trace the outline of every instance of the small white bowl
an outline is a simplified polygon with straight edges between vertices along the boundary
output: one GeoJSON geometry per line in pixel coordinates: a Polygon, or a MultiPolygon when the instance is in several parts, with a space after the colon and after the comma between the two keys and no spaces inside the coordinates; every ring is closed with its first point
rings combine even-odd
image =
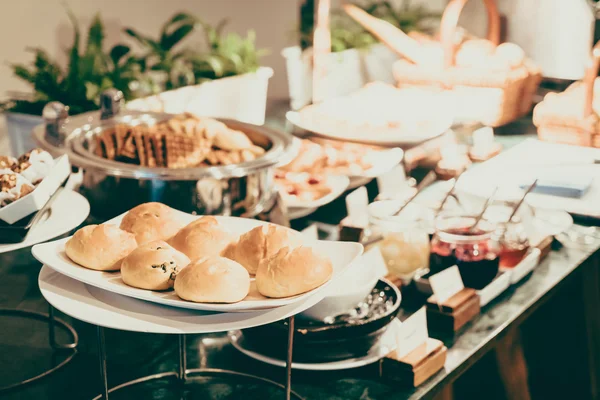
{"type": "Polygon", "coordinates": [[[327,294],[325,298],[312,307],[300,314],[302,317],[321,321],[328,317],[339,315],[349,311],[356,307],[360,302],[364,300],[373,289],[377,283],[378,279],[376,268],[372,265],[365,264],[360,256],[349,268],[345,273],[333,282],[327,290],[327,294]]]}

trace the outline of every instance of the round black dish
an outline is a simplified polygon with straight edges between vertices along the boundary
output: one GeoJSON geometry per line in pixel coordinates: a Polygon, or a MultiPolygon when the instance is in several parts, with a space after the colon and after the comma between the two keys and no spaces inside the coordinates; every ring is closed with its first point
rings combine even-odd
{"type": "MultiPolygon", "coordinates": [[[[398,289],[382,278],[377,284],[373,290],[355,310],[351,310],[346,314],[337,317],[330,323],[296,318],[294,337],[294,361],[305,363],[328,362],[366,356],[370,349],[378,342],[390,323],[395,317],[399,310],[401,299],[398,289]]],[[[285,359],[287,344],[288,327],[286,321],[279,321],[274,323],[258,327],[243,330],[244,337],[257,351],[272,358],[285,359]]]]}

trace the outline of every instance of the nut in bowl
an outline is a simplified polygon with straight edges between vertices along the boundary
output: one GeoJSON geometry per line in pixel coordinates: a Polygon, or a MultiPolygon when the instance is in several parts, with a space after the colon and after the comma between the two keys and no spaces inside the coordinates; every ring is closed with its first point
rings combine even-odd
{"type": "MultiPolygon", "coordinates": [[[[173,209],[174,216],[184,224],[208,225],[202,229],[217,229],[229,232],[234,240],[217,255],[196,255],[187,266],[185,257],[172,240],[166,249],[155,241],[138,246],[133,234],[117,228],[126,217],[126,213],[106,222],[111,228],[110,239],[119,250],[106,264],[116,266],[117,272],[104,272],[92,269],[86,257],[71,259],[65,248],[75,243],[74,237],[78,237],[91,228],[85,226],[72,237],[35,246],[32,250],[34,257],[53,269],[72,278],[96,287],[126,296],[170,306],[207,311],[236,312],[274,308],[300,301],[309,296],[324,296],[327,285],[339,277],[362,252],[362,245],[354,243],[332,242],[304,242],[298,232],[261,221],[232,217],[200,217],[173,209]],[[252,277],[248,269],[244,251],[234,251],[244,236],[256,237],[257,242],[263,243],[265,252],[257,263],[268,261],[266,268],[278,268],[289,271],[296,257],[321,260],[313,272],[311,264],[305,265],[300,288],[296,287],[297,283],[289,281],[290,274],[285,273],[269,278],[264,286],[260,284],[261,276],[252,277]],[[125,282],[130,268],[139,270],[141,278],[132,285],[125,282]],[[118,245],[122,236],[130,237],[131,245],[126,248],[118,245]],[[278,259],[279,252],[288,252],[292,255],[278,259]],[[273,287],[290,289],[275,293],[271,291],[273,287]],[[177,280],[180,273],[184,278],[178,285],[177,280]],[[117,271],[125,266],[128,272],[117,271]],[[175,291],[169,289],[172,283],[175,287],[175,291]],[[274,255],[266,256],[267,250],[274,255]],[[146,253],[138,258],[139,252],[146,253]],[[160,257],[151,252],[161,253],[160,257]],[[141,246],[148,246],[142,251],[141,246]],[[212,285],[205,284],[212,281],[212,285]]],[[[87,242],[79,245],[85,255],[91,245],[87,242]]]]}

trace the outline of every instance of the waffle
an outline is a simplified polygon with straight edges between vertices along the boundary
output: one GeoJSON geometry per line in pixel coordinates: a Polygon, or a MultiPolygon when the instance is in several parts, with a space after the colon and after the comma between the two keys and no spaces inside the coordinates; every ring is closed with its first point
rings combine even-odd
{"type": "Polygon", "coordinates": [[[144,126],[129,126],[125,124],[120,124],[107,129],[96,136],[95,154],[103,158],[150,167],[184,168],[217,165],[228,165],[251,161],[264,154],[266,150],[254,144],[247,136],[245,132],[232,129],[220,121],[209,118],[200,118],[187,115],[182,115],[159,123],[150,127],[144,126]]]}
{"type": "Polygon", "coordinates": [[[137,127],[132,127],[132,136],[134,137],[134,141],[137,157],[139,161],[139,165],[144,166],[148,166],[147,162],[147,158],[144,145],[143,134],[141,128],[137,127]]]}
{"type": "Polygon", "coordinates": [[[210,148],[208,143],[200,138],[189,136],[185,134],[168,133],[164,135],[163,140],[166,156],[166,166],[169,168],[184,168],[198,166],[201,162],[205,160],[207,154],[210,148]]]}
{"type": "Polygon", "coordinates": [[[99,135],[96,136],[96,154],[102,157],[113,161],[116,157],[116,132],[112,129],[110,130],[106,130],[99,135]]]}

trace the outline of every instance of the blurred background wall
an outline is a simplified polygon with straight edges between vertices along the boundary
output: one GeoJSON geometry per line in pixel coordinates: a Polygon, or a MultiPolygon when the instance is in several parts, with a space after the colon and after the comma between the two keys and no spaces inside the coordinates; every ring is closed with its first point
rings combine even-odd
{"type": "MultiPolygon", "coordinates": [[[[66,59],[64,50],[72,41],[72,30],[63,5],[67,4],[77,16],[84,32],[95,12],[100,12],[106,26],[107,46],[128,39],[121,33],[123,26],[131,27],[151,35],[157,35],[161,25],[174,13],[183,10],[195,14],[210,23],[215,23],[226,17],[230,20],[227,29],[243,34],[250,29],[256,30],[258,46],[270,49],[270,54],[264,58],[264,64],[273,68],[276,72],[270,83],[270,97],[275,98],[286,98],[288,94],[284,60],[280,53],[283,48],[297,43],[293,33],[297,26],[300,0],[48,0],[0,0],[0,34],[3,39],[0,55],[0,97],[10,90],[23,90],[27,87],[14,77],[7,66],[8,62],[29,62],[33,58],[24,49],[28,46],[40,46],[62,61],[66,59]]],[[[500,11],[508,17],[508,39],[516,41],[536,62],[551,65],[555,71],[543,71],[547,75],[574,75],[562,71],[582,70],[589,53],[590,44],[579,36],[585,35],[585,30],[579,30],[574,27],[592,24],[593,18],[584,0],[498,0],[500,11]]],[[[476,34],[484,34],[486,25],[485,11],[481,0],[471,0],[467,5],[459,23],[476,34]]],[[[423,3],[433,10],[441,10],[448,0],[411,0],[412,4],[423,3]]],[[[332,0],[332,7],[339,6],[342,0],[332,0]]],[[[202,38],[200,34],[190,42],[200,42],[202,38]]],[[[401,4],[403,0],[391,0],[401,4]]]]}

